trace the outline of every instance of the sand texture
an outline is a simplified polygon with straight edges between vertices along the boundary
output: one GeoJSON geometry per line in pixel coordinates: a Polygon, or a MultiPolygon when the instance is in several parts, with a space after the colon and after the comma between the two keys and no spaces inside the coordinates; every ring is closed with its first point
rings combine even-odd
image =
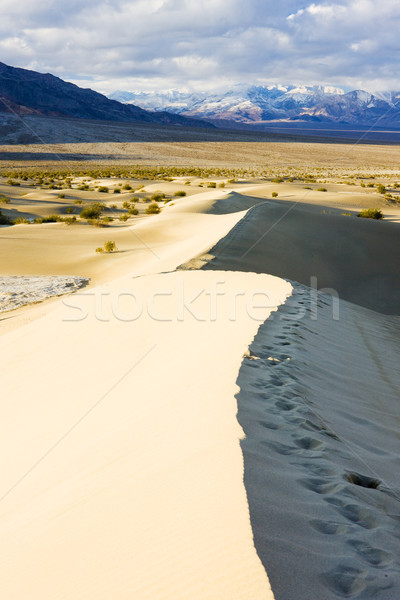
{"type": "MultiPolygon", "coordinates": [[[[226,189],[203,190],[193,177],[186,197],[173,199],[157,216],[147,217],[141,198],[139,216],[104,229],[81,223],[25,224],[0,228],[0,268],[6,276],[40,277],[41,286],[49,276],[90,278],[90,285],[67,296],[2,314],[0,321],[0,355],[2,396],[0,527],[3,596],[9,600],[83,600],[88,598],[130,600],[334,600],[345,598],[396,600],[400,597],[399,463],[400,329],[399,249],[397,200],[390,201],[394,216],[379,222],[354,218],[359,207],[376,205],[377,190],[344,189],[344,184],[331,183],[326,193],[296,183],[279,186],[279,200],[271,200],[274,183],[262,181],[223,182],[226,189]],[[93,250],[109,238],[116,241],[118,252],[99,256],[93,250]]],[[[47,190],[12,196],[4,211],[33,215],[74,206],[76,189],[60,200],[47,190]]],[[[172,195],[184,182],[146,182],[144,194],[160,191],[172,195]]],[[[117,214],[121,213],[122,199],[117,198],[117,214]]],[[[198,152],[213,152],[199,144],[198,152]]],[[[332,148],[324,159],[332,160],[332,148]]]]}
{"type": "Polygon", "coordinates": [[[296,284],[291,298],[260,329],[250,349],[253,360],[245,359],[239,375],[238,418],[247,437],[242,441],[245,465],[245,481],[257,551],[268,573],[276,600],[356,598],[390,600],[400,597],[399,460],[400,334],[400,318],[384,316],[343,301],[337,307],[329,295],[313,293],[310,289],[296,284]]]}
{"type": "Polygon", "coordinates": [[[317,206],[305,203],[263,201],[257,200],[253,207],[229,235],[209,252],[215,257],[205,268],[226,269],[255,272],[265,272],[296,281],[308,286],[316,285],[318,289],[329,288],[338,294],[340,298],[386,314],[400,315],[400,258],[399,227],[397,223],[372,221],[367,219],[353,219],[333,210],[329,215],[317,206]]]}
{"type": "Polygon", "coordinates": [[[88,278],[52,276],[48,277],[40,276],[4,276],[0,278],[0,312],[3,312],[19,308],[28,304],[39,302],[51,297],[70,293],[77,290],[88,283],[88,278]]]}
{"type": "Polygon", "coordinates": [[[243,434],[236,420],[235,381],[244,352],[271,309],[258,310],[257,321],[241,306],[233,320],[229,319],[230,296],[237,291],[267,290],[273,310],[291,291],[289,283],[266,275],[193,272],[182,272],[127,279],[102,291],[114,297],[119,292],[145,298],[165,298],[152,307],[158,317],[144,310],[140,318],[128,320],[131,303],[121,300],[118,313],[104,300],[101,315],[93,314],[95,299],[91,292],[83,292],[43,317],[0,338],[4,408],[8,417],[2,421],[3,491],[1,528],[3,577],[1,586],[7,598],[144,598],[258,598],[272,598],[268,580],[254,548],[243,478],[243,461],[239,441],[243,434]],[[208,294],[222,280],[225,288],[216,319],[211,317],[208,294]],[[188,301],[203,291],[200,300],[180,319],[179,307],[181,289],[188,301]],[[85,319],[75,320],[72,304],[89,313],[85,319]],[[21,360],[24,365],[24,380],[19,378],[21,360]]]}

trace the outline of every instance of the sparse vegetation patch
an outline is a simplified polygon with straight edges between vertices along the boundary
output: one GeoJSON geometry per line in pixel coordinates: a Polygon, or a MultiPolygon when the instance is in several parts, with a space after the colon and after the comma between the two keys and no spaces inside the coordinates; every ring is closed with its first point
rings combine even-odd
{"type": "Polygon", "coordinates": [[[370,209],[365,209],[359,212],[357,216],[363,218],[375,219],[378,220],[383,219],[383,215],[382,211],[378,208],[368,208],[370,209]]]}
{"type": "Polygon", "coordinates": [[[161,212],[161,210],[159,206],[155,203],[151,203],[146,209],[145,213],[150,215],[154,214],[157,214],[161,212]]]}

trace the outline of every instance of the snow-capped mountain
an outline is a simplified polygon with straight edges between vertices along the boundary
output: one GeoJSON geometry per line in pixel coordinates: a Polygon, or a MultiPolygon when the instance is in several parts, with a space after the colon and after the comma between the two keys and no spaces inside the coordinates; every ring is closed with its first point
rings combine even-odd
{"type": "Polygon", "coordinates": [[[354,124],[368,126],[378,122],[380,126],[400,127],[400,92],[389,92],[374,94],[361,90],[357,90],[346,93],[340,88],[317,86],[252,86],[236,85],[232,89],[219,93],[211,93],[201,92],[189,93],[176,90],[170,90],[163,92],[134,92],[116,91],[109,97],[124,103],[137,105],[148,110],[164,110],[181,115],[214,120],[226,120],[249,124],[259,124],[271,122],[327,122],[341,124],[354,124]]]}

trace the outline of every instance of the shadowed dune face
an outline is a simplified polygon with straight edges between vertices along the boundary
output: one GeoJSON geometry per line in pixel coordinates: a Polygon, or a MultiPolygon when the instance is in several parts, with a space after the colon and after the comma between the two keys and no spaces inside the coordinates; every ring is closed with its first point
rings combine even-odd
{"type": "Polygon", "coordinates": [[[331,297],[324,294],[310,295],[309,289],[296,283],[292,297],[261,326],[250,348],[251,357],[244,360],[239,373],[238,420],[246,435],[241,444],[244,458],[244,476],[256,548],[269,576],[276,600],[330,600],[353,597],[365,600],[393,600],[400,597],[399,565],[400,539],[398,529],[399,482],[398,477],[398,399],[400,391],[399,350],[400,319],[379,314],[346,302],[340,302],[340,319],[332,319],[334,308],[331,297]]]}
{"type": "MultiPolygon", "coordinates": [[[[244,209],[250,204],[256,204],[239,224],[209,252],[215,258],[203,268],[208,269],[231,270],[266,273],[296,281],[308,286],[315,284],[319,289],[331,288],[343,299],[385,314],[400,314],[400,249],[398,224],[350,218],[339,213],[329,215],[323,207],[270,201],[260,202],[260,198],[254,198],[252,203],[244,197],[244,209]]],[[[222,206],[213,210],[224,211],[222,206]]]]}

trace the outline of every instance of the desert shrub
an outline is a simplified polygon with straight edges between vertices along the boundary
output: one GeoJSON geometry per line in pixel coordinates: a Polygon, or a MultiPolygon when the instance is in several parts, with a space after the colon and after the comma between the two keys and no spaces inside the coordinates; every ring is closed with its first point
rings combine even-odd
{"type": "Polygon", "coordinates": [[[120,188],[115,188],[113,191],[114,194],[120,194],[121,192],[120,188]]]}
{"type": "Polygon", "coordinates": [[[134,196],[131,201],[134,203],[137,202],[141,201],[139,200],[141,199],[137,196],[134,196]]]}
{"type": "Polygon", "coordinates": [[[88,219],[87,222],[90,225],[96,227],[106,227],[108,226],[103,220],[99,218],[100,219],[88,219]]]}
{"type": "Polygon", "coordinates": [[[107,186],[101,186],[99,187],[98,188],[98,192],[107,193],[109,192],[109,190],[107,186]]]}
{"type": "Polygon", "coordinates": [[[305,186],[304,189],[308,190],[312,190],[313,189],[309,186],[305,186]]]}
{"type": "Polygon", "coordinates": [[[104,224],[108,224],[112,222],[113,222],[114,219],[111,217],[108,216],[103,218],[103,222],[104,224]]]}
{"type": "Polygon", "coordinates": [[[236,183],[236,180],[234,179],[228,179],[228,183],[231,184],[236,183]]]}
{"type": "Polygon", "coordinates": [[[67,217],[63,219],[63,223],[64,222],[68,225],[75,224],[77,221],[76,216],[71,216],[73,217],[67,217]]]}
{"type": "Polygon", "coordinates": [[[191,182],[190,181],[186,181],[185,184],[186,185],[191,185],[191,182]]]}
{"type": "Polygon", "coordinates": [[[119,220],[125,222],[128,220],[129,216],[128,214],[124,214],[119,216],[119,220]]]}
{"type": "Polygon", "coordinates": [[[83,191],[87,191],[89,190],[89,186],[86,184],[82,184],[78,186],[77,189],[83,191]]]}
{"type": "Polygon", "coordinates": [[[286,180],[289,182],[293,182],[294,180],[294,178],[292,177],[290,177],[286,180]]]}
{"type": "Polygon", "coordinates": [[[359,217],[372,219],[376,219],[378,220],[383,218],[383,214],[381,210],[378,208],[368,208],[370,209],[365,209],[360,212],[357,216],[359,217]]]}
{"type": "Polygon", "coordinates": [[[10,179],[8,179],[7,182],[8,185],[13,186],[20,186],[20,183],[14,180],[10,179]]]}
{"type": "Polygon", "coordinates": [[[123,187],[122,189],[127,190],[131,190],[132,188],[130,184],[126,183],[123,187]]]}
{"type": "Polygon", "coordinates": [[[374,188],[374,184],[372,183],[368,183],[366,187],[369,188],[374,188]]]}
{"type": "Polygon", "coordinates": [[[10,199],[4,196],[0,196],[0,203],[2,204],[6,204],[10,203],[10,199]]]}
{"type": "Polygon", "coordinates": [[[272,192],[272,197],[274,198],[278,197],[278,193],[276,192],[272,192]]]}
{"type": "Polygon", "coordinates": [[[225,184],[226,183],[222,182],[218,184],[218,187],[221,188],[225,188],[225,184]]]}
{"type": "MultiPolygon", "coordinates": [[[[21,217],[19,217],[12,221],[12,224],[16,225],[19,224],[29,224],[30,222],[27,218],[21,217]]],[[[6,222],[5,224],[7,224],[6,222]]]]}
{"type": "Polygon", "coordinates": [[[110,240],[105,242],[104,247],[105,252],[111,253],[112,252],[116,251],[117,249],[115,241],[112,241],[110,240]]]}
{"type": "Polygon", "coordinates": [[[165,194],[160,192],[152,195],[150,199],[151,201],[156,202],[163,200],[165,198],[165,194]]]}
{"type": "Polygon", "coordinates": [[[60,194],[59,193],[57,197],[60,199],[61,199],[65,198],[65,194],[63,193],[60,194]]]}
{"type": "Polygon", "coordinates": [[[386,191],[386,187],[382,184],[378,184],[377,187],[377,192],[381,194],[384,194],[386,191]]]}
{"type": "Polygon", "coordinates": [[[157,204],[155,203],[151,203],[147,208],[145,212],[147,213],[145,214],[157,214],[161,212],[161,210],[157,204]]]}
{"type": "Polygon", "coordinates": [[[102,253],[104,252],[104,248],[102,247],[98,247],[95,249],[96,253],[102,253]]]}
{"type": "Polygon", "coordinates": [[[366,187],[364,182],[361,182],[360,185],[363,189],[364,188],[366,187]]]}
{"type": "Polygon", "coordinates": [[[65,214],[72,214],[74,209],[71,207],[67,207],[65,212],[67,213],[65,214]]]}
{"type": "Polygon", "coordinates": [[[86,219],[98,219],[101,215],[105,207],[103,204],[96,202],[97,203],[93,203],[82,210],[80,214],[80,217],[86,219]]]}
{"type": "Polygon", "coordinates": [[[275,183],[280,183],[284,182],[284,179],[280,177],[277,177],[273,179],[272,182],[275,183]]]}
{"type": "Polygon", "coordinates": [[[216,188],[216,183],[214,182],[209,182],[207,185],[208,188],[216,188]]]}
{"type": "Polygon", "coordinates": [[[11,221],[8,216],[4,215],[0,209],[0,225],[7,225],[11,224],[11,221]]]}
{"type": "Polygon", "coordinates": [[[62,218],[58,215],[53,214],[43,218],[43,223],[48,223],[61,222],[62,220],[62,218]]]}
{"type": "Polygon", "coordinates": [[[174,194],[175,197],[184,197],[186,196],[186,192],[184,191],[176,191],[174,194]]]}
{"type": "Polygon", "coordinates": [[[111,204],[110,207],[110,209],[114,210],[117,209],[117,205],[115,204],[111,204]]]}
{"type": "Polygon", "coordinates": [[[139,212],[138,209],[133,206],[134,207],[129,208],[128,211],[128,215],[138,215],[139,212]]]}
{"type": "Polygon", "coordinates": [[[317,191],[322,192],[327,192],[327,188],[323,187],[319,187],[321,188],[317,188],[317,191]]]}
{"type": "Polygon", "coordinates": [[[76,199],[74,202],[74,204],[78,205],[82,205],[83,201],[80,199],[76,199]]]}
{"type": "Polygon", "coordinates": [[[128,201],[124,201],[122,205],[124,209],[129,209],[130,207],[130,202],[128,201]]]}

